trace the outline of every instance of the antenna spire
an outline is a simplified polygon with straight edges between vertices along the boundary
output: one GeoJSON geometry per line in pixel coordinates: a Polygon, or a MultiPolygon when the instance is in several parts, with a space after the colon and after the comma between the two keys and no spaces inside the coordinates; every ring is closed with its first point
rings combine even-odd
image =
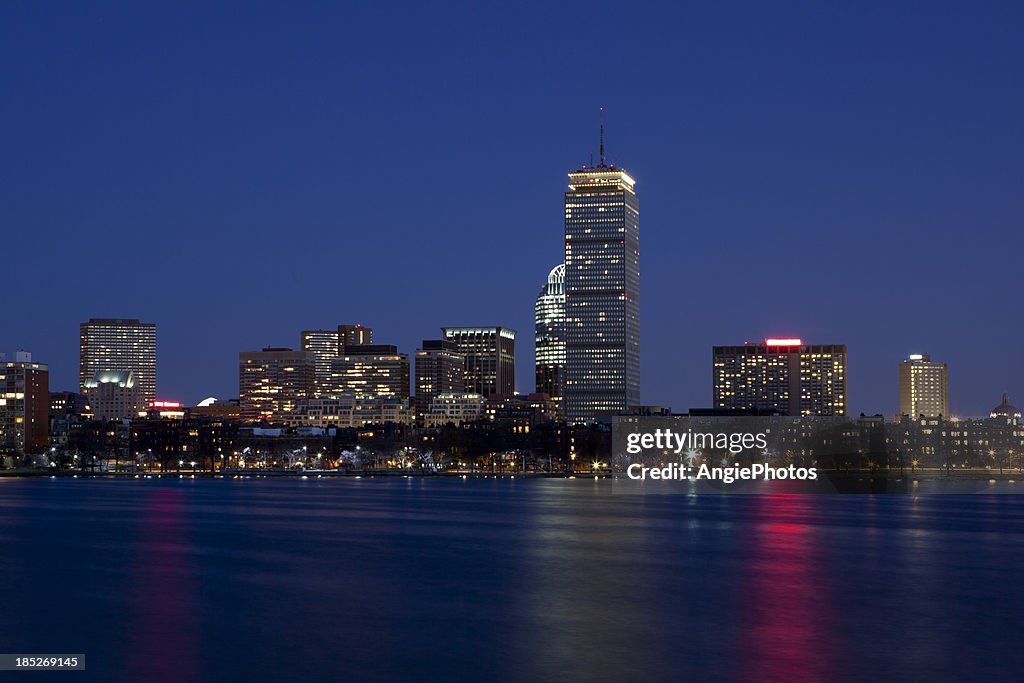
{"type": "Polygon", "coordinates": [[[604,109],[601,105],[600,110],[600,165],[602,168],[605,164],[604,133],[604,109]]]}

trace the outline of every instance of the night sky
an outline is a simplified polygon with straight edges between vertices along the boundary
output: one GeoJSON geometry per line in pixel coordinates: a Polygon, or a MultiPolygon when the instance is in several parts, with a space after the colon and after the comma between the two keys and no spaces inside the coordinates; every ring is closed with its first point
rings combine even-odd
{"type": "Polygon", "coordinates": [[[641,207],[642,401],[680,409],[711,404],[710,346],[775,336],[849,345],[850,411],[893,413],[898,405],[898,362],[911,351],[950,363],[951,408],[960,415],[987,413],[1005,391],[1024,406],[1021,246],[1024,208],[1024,6],[1018,3],[761,3],[606,3],[560,4],[363,3],[313,10],[271,5],[33,3],[6,3],[0,11],[0,219],[4,246],[0,350],[27,349],[50,366],[52,390],[77,388],[78,324],[90,317],[136,317],[159,324],[158,394],[192,403],[207,396],[237,397],[237,353],[270,345],[298,346],[300,330],[357,321],[375,328],[375,340],[411,353],[443,325],[499,324],[517,328],[518,390],[533,390],[533,303],[549,269],[561,260],[564,175],[597,153],[598,106],[605,105],[607,154],[636,178],[641,207]]]}

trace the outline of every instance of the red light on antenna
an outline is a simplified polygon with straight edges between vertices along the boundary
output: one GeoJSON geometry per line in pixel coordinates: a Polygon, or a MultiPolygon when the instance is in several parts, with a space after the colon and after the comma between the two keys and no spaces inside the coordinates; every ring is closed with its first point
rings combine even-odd
{"type": "Polygon", "coordinates": [[[764,341],[766,346],[776,346],[787,347],[802,346],[802,340],[798,338],[768,338],[764,341]]]}

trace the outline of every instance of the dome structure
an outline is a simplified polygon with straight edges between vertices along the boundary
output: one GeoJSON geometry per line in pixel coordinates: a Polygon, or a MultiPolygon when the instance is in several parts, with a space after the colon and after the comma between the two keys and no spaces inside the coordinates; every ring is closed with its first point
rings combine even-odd
{"type": "Polygon", "coordinates": [[[1003,395],[1001,404],[995,407],[990,413],[990,417],[995,418],[1021,418],[1022,414],[1019,409],[1008,403],[1008,394],[1004,393],[1003,395]]]}

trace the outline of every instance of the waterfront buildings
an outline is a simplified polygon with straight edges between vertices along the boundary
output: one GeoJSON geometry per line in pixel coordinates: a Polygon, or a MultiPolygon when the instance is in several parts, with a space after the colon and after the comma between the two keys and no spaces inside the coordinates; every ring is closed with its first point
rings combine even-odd
{"type": "Polygon", "coordinates": [[[407,354],[399,353],[396,346],[384,344],[345,344],[343,353],[333,360],[331,366],[330,395],[335,396],[349,395],[358,398],[383,398],[387,397],[409,399],[410,368],[407,354]]]}
{"type": "Polygon", "coordinates": [[[422,416],[429,408],[434,397],[443,393],[454,393],[459,394],[465,392],[465,358],[459,353],[457,343],[445,339],[423,340],[421,348],[415,352],[415,398],[418,414],[422,416]]]}
{"type": "Polygon", "coordinates": [[[357,428],[373,424],[385,424],[389,423],[407,425],[412,424],[413,416],[407,400],[397,397],[359,397],[351,396],[319,397],[300,400],[296,405],[295,410],[289,414],[284,421],[288,426],[296,427],[339,428],[357,428]]]}
{"type": "Polygon", "coordinates": [[[564,395],[565,368],[566,360],[565,333],[566,304],[565,291],[565,264],[559,264],[549,272],[546,283],[541,289],[535,304],[535,358],[536,392],[549,395],[556,405],[561,407],[564,395]]]}
{"type": "Polygon", "coordinates": [[[144,412],[146,404],[142,387],[138,384],[132,371],[100,371],[91,379],[86,381],[84,388],[87,400],[86,415],[93,419],[102,421],[113,420],[127,420],[137,417],[144,412]]]}
{"type": "Polygon", "coordinates": [[[899,381],[900,393],[899,414],[913,416],[949,416],[948,383],[948,368],[946,363],[933,362],[928,354],[911,354],[899,366],[899,381]]]}
{"type": "Polygon", "coordinates": [[[156,399],[156,325],[152,323],[142,323],[138,319],[110,318],[93,318],[80,325],[80,391],[88,395],[87,383],[93,380],[102,372],[131,373],[142,394],[144,403],[156,399]]]}
{"type": "Polygon", "coordinates": [[[515,330],[505,327],[443,327],[442,331],[444,339],[454,343],[457,350],[464,358],[465,376],[465,392],[478,393],[486,397],[494,394],[511,395],[515,394],[515,330]]]}
{"type": "Polygon", "coordinates": [[[640,339],[639,206],[634,179],[623,170],[605,162],[602,125],[600,163],[568,173],[570,185],[564,195],[565,353],[565,402],[567,419],[572,424],[594,421],[598,416],[621,413],[640,400],[640,339]]]}
{"type": "Polygon", "coordinates": [[[315,380],[315,362],[313,356],[303,351],[295,351],[289,348],[267,347],[260,351],[243,352],[239,353],[239,406],[242,419],[248,421],[264,419],[270,420],[282,418],[293,410],[297,401],[308,397],[314,392],[315,380]]]}
{"type": "Polygon", "coordinates": [[[713,397],[715,409],[746,411],[776,412],[781,415],[845,415],[847,410],[846,345],[805,345],[801,339],[768,339],[760,343],[747,343],[742,346],[713,346],[713,397]]]}
{"type": "Polygon", "coordinates": [[[49,370],[47,365],[33,362],[29,352],[20,351],[15,354],[14,360],[0,362],[0,465],[8,458],[14,460],[26,455],[39,454],[47,449],[49,438],[49,412],[50,408],[49,385],[49,370]]]}
{"type": "Polygon", "coordinates": [[[450,424],[458,426],[465,422],[473,422],[484,418],[485,401],[484,397],[478,393],[468,393],[442,392],[433,398],[424,416],[424,427],[440,427],[450,424]]]}

